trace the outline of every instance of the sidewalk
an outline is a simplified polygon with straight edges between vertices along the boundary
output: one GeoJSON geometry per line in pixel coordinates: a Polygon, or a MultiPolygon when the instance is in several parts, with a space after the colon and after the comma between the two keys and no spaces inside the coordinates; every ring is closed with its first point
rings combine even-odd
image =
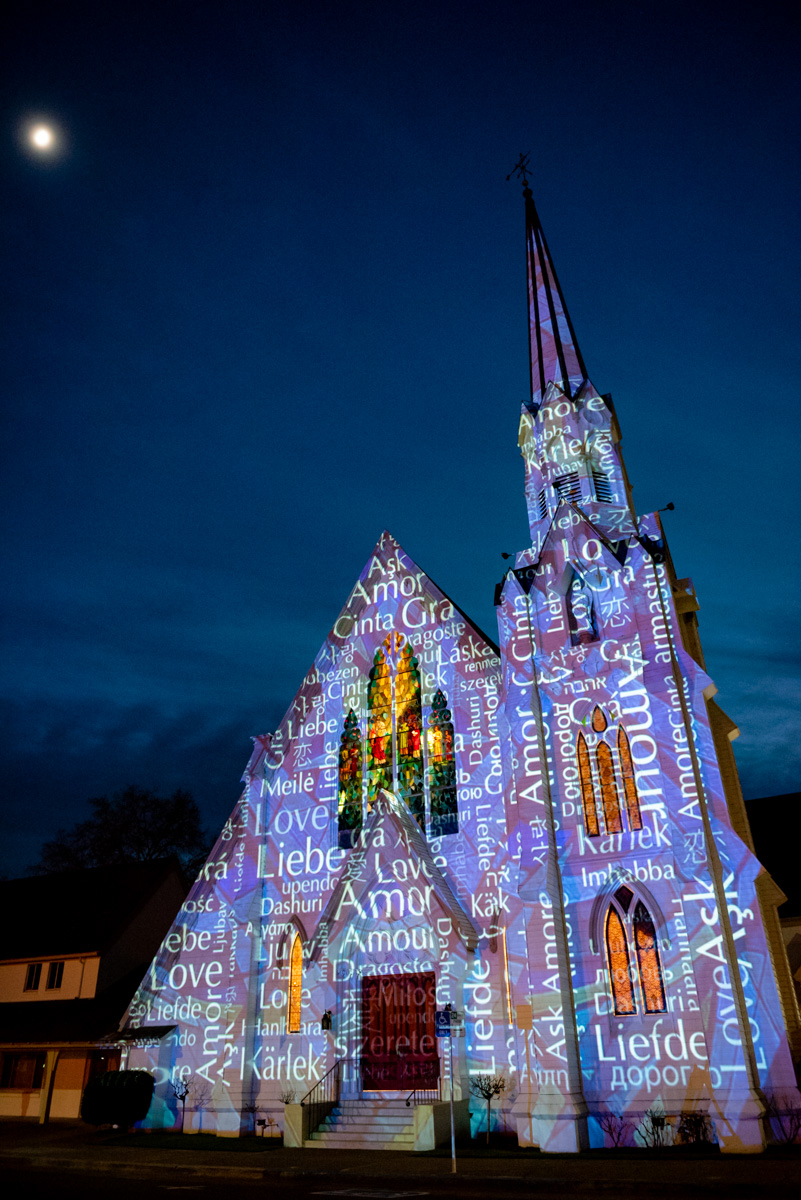
{"type": "MultiPolygon", "coordinates": [[[[457,1176],[451,1175],[451,1161],[447,1150],[424,1155],[403,1151],[260,1149],[250,1143],[248,1150],[208,1150],[148,1148],[148,1134],[141,1134],[141,1146],[109,1145],[115,1135],[96,1131],[77,1121],[55,1121],[44,1128],[33,1122],[0,1118],[0,1168],[93,1171],[147,1177],[157,1172],[163,1179],[165,1171],[212,1179],[252,1180],[311,1175],[356,1179],[414,1180],[418,1183],[424,1178],[440,1187],[463,1185],[467,1179],[504,1182],[513,1188],[554,1188],[605,1193],[626,1188],[664,1194],[691,1191],[740,1196],[747,1192],[774,1197],[798,1195],[801,1174],[801,1151],[770,1151],[764,1155],[672,1157],[670,1150],[655,1156],[646,1151],[615,1153],[593,1152],[580,1156],[542,1155],[536,1151],[500,1151],[497,1156],[487,1157],[477,1141],[460,1157],[457,1149],[457,1176]]],[[[189,1148],[196,1138],[186,1134],[189,1148]]]]}

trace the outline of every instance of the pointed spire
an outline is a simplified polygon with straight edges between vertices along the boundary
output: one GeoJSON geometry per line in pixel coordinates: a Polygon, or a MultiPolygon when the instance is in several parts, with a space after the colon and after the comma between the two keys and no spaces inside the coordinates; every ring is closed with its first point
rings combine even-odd
{"type": "Polygon", "coordinates": [[[585,367],[528,182],[524,177],[530,342],[531,409],[534,413],[542,402],[548,384],[554,381],[572,398],[587,377],[585,367]]]}

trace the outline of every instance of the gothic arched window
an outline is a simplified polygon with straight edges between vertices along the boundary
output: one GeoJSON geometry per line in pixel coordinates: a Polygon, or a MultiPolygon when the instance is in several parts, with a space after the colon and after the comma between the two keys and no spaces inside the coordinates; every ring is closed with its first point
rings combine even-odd
{"type": "Polygon", "coordinates": [[[598,816],[596,811],[591,766],[589,753],[583,733],[579,732],[577,740],[577,756],[584,814],[584,823],[588,836],[599,836],[598,816]]]}
{"type": "Polygon", "coordinates": [[[626,806],[628,811],[629,825],[632,830],[642,830],[642,821],[630,747],[629,740],[625,730],[621,724],[618,731],[618,752],[626,806]]]}
{"type": "Polygon", "coordinates": [[[627,938],[622,918],[615,904],[610,904],[607,914],[605,934],[608,968],[615,1013],[619,1015],[629,1015],[637,1012],[632,981],[627,938]]]}
{"type": "Polygon", "coordinates": [[[666,1012],[666,999],[654,923],[644,903],[637,898],[632,915],[631,911],[635,896],[631,888],[623,885],[614,894],[607,910],[605,929],[607,960],[614,1010],[617,1015],[636,1014],[638,1006],[634,988],[634,979],[638,981],[645,1014],[666,1012]],[[629,929],[633,937],[634,955],[629,952],[629,929]]]}
{"type": "Polygon", "coordinates": [[[442,691],[438,689],[432,701],[432,710],[427,731],[428,753],[428,766],[431,806],[431,830],[433,838],[458,832],[458,818],[454,748],[454,733],[446,698],[442,691]]]}
{"type": "Polygon", "coordinates": [[[378,649],[374,657],[374,663],[369,675],[367,699],[368,711],[367,746],[367,793],[368,813],[379,790],[392,787],[392,694],[389,662],[383,651],[378,649]]]}
{"type": "Polygon", "coordinates": [[[301,1002],[303,961],[302,954],[302,944],[300,935],[296,934],[293,941],[290,955],[289,968],[288,1011],[288,1033],[300,1033],[301,1021],[301,1002]]]}
{"type": "Polygon", "coordinates": [[[361,827],[362,821],[362,744],[358,721],[352,709],[349,709],[341,739],[339,762],[338,818],[339,845],[345,848],[352,847],[354,837],[361,827]]]}
{"type": "Polygon", "coordinates": [[[578,573],[574,572],[567,591],[567,607],[568,623],[571,634],[571,643],[575,646],[595,641],[598,637],[592,592],[587,583],[578,573]]]}
{"type": "Polygon", "coordinates": [[[597,748],[596,755],[605,825],[608,833],[616,833],[622,831],[620,808],[611,751],[606,741],[601,741],[597,748]]]}
{"type": "Polygon", "coordinates": [[[398,785],[401,794],[420,825],[425,827],[425,803],[423,779],[423,750],[421,736],[422,716],[420,676],[418,662],[407,644],[402,652],[399,660],[395,683],[398,785]]]}
{"type": "Polygon", "coordinates": [[[635,909],[633,923],[635,944],[639,974],[645,1009],[646,1013],[657,1013],[666,1011],[665,995],[655,929],[650,915],[642,902],[638,902],[635,909]]]}
{"type": "MultiPolygon", "coordinates": [[[[609,724],[606,714],[597,704],[592,711],[587,737],[581,730],[577,736],[577,764],[581,789],[585,828],[588,836],[600,836],[598,809],[602,812],[605,831],[610,834],[623,832],[620,797],[616,771],[614,742],[603,737],[609,724]],[[589,748],[595,743],[595,778],[589,748]],[[601,800],[599,806],[595,796],[601,800]]],[[[618,728],[616,750],[629,828],[633,831],[641,830],[643,826],[633,764],[628,737],[622,725],[618,728]]]]}

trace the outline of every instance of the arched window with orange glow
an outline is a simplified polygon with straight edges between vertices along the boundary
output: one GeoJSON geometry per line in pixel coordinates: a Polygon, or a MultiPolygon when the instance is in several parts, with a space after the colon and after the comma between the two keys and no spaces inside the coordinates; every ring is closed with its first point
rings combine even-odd
{"type": "Polygon", "coordinates": [[[584,815],[584,823],[588,836],[598,836],[600,831],[596,809],[589,752],[583,733],[579,731],[577,739],[577,764],[579,773],[584,815]]]}
{"type": "Polygon", "coordinates": [[[301,1001],[303,960],[302,945],[300,935],[296,934],[293,941],[290,955],[289,970],[288,1013],[288,1033],[300,1033],[301,1023],[301,1001]]]}
{"type": "Polygon", "coordinates": [[[622,826],[620,808],[611,750],[606,741],[600,741],[596,751],[596,759],[599,776],[605,825],[608,833],[622,832],[622,826]]]}
{"type": "Polygon", "coordinates": [[[618,751],[625,801],[627,809],[630,829],[635,830],[642,830],[642,821],[629,740],[625,730],[621,724],[618,731],[618,751]]]}
{"type": "Polygon", "coordinates": [[[635,909],[633,923],[638,969],[645,1010],[648,1013],[657,1013],[666,1011],[665,993],[654,925],[649,913],[642,902],[638,902],[635,909]]]}
{"type": "Polygon", "coordinates": [[[605,934],[608,968],[615,1013],[619,1015],[630,1015],[636,1013],[636,1004],[631,976],[628,944],[624,924],[620,913],[614,904],[610,904],[607,912],[605,934]]]}

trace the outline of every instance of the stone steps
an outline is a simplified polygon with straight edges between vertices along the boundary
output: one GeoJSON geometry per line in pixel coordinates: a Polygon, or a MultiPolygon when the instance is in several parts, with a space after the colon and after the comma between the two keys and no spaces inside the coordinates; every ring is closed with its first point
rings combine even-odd
{"type": "Polygon", "coordinates": [[[406,1151],[414,1149],[414,1111],[411,1107],[407,1108],[403,1100],[344,1100],[334,1109],[304,1143],[305,1148],[363,1148],[406,1151]]]}

